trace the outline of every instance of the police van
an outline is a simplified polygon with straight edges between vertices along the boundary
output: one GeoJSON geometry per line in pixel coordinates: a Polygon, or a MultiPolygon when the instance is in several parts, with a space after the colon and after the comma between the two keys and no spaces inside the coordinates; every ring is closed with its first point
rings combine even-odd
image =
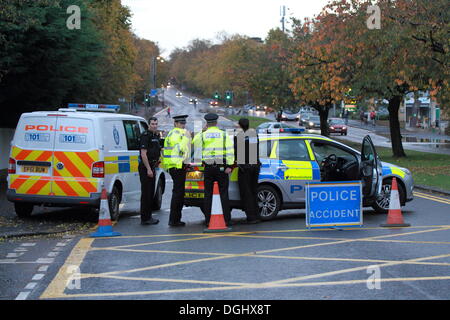
{"type": "MultiPolygon", "coordinates": [[[[364,137],[361,152],[332,139],[320,135],[279,133],[272,134],[259,134],[260,145],[259,150],[261,166],[258,184],[257,195],[261,219],[268,220],[275,218],[281,209],[304,209],[306,204],[305,189],[307,182],[343,181],[362,181],[363,203],[365,207],[372,206],[378,213],[387,213],[389,209],[390,191],[393,176],[397,178],[401,205],[413,200],[414,180],[409,170],[381,161],[369,136],[364,137]]],[[[201,164],[192,163],[190,170],[187,174],[185,186],[185,205],[203,208],[204,189],[203,170],[201,164]]],[[[240,198],[238,180],[238,168],[235,168],[230,175],[229,192],[230,207],[240,209],[244,206],[240,198]]]]}
{"type": "MultiPolygon", "coordinates": [[[[124,114],[118,114],[119,106],[90,104],[69,104],[67,109],[60,109],[56,111],[40,111],[21,114],[11,145],[7,180],[8,184],[7,199],[14,203],[16,214],[20,217],[27,217],[31,215],[34,206],[38,205],[62,207],[83,206],[99,208],[102,186],[107,190],[111,216],[111,220],[117,220],[120,213],[119,204],[140,200],[140,182],[138,170],[139,158],[139,137],[148,127],[146,120],[141,117],[124,114]]],[[[156,177],[154,209],[160,209],[165,186],[165,177],[162,169],[156,168],[156,177]]]]}

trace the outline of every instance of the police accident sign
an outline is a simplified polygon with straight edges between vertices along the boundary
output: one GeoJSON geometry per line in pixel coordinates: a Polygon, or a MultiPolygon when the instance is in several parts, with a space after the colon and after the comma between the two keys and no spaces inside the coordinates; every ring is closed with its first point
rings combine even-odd
{"type": "Polygon", "coordinates": [[[334,227],[347,227],[362,226],[363,217],[362,202],[362,186],[360,181],[354,181],[350,182],[342,182],[306,183],[306,226],[309,228],[334,227]]]}

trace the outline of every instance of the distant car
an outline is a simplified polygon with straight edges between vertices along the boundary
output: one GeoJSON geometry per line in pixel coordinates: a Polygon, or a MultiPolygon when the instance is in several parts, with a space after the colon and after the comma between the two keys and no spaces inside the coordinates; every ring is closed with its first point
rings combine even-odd
{"type": "Polygon", "coordinates": [[[281,116],[281,120],[288,121],[298,121],[300,117],[300,114],[289,110],[286,110],[282,112],[281,116]]]}
{"type": "Polygon", "coordinates": [[[192,104],[197,104],[198,103],[198,99],[196,98],[190,98],[189,103],[192,104]]]}
{"type": "Polygon", "coordinates": [[[267,122],[260,124],[256,129],[257,133],[264,133],[268,134],[273,133],[300,133],[304,131],[304,128],[300,128],[291,126],[283,123],[275,122],[267,122]]]}
{"type": "Polygon", "coordinates": [[[215,107],[219,105],[218,101],[216,100],[212,100],[209,102],[210,106],[214,106],[215,107]]]}
{"type": "Polygon", "coordinates": [[[311,116],[313,116],[313,114],[311,113],[300,113],[299,120],[299,125],[302,126],[306,126],[306,124],[311,116]]]}
{"type": "Polygon", "coordinates": [[[321,124],[320,123],[320,117],[318,116],[313,115],[311,116],[310,116],[304,125],[305,125],[306,129],[320,129],[321,124]]]}
{"type": "Polygon", "coordinates": [[[347,135],[347,127],[345,124],[344,120],[339,118],[330,118],[329,121],[329,133],[337,133],[341,135],[347,135]]]}
{"type": "Polygon", "coordinates": [[[179,92],[176,92],[176,97],[182,97],[183,96],[181,92],[177,91],[179,92]]]}

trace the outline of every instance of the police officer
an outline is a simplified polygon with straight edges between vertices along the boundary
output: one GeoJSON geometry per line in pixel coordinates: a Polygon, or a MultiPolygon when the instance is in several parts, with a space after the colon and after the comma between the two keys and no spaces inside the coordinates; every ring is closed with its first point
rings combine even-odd
{"type": "Polygon", "coordinates": [[[197,134],[194,138],[193,143],[195,151],[201,150],[201,159],[204,166],[204,212],[206,225],[209,225],[210,215],[211,217],[212,202],[214,182],[218,182],[221,201],[224,219],[227,226],[231,226],[231,214],[229,204],[228,188],[229,184],[229,174],[231,173],[234,163],[234,154],[233,141],[227,136],[225,132],[217,127],[217,123],[218,115],[210,113],[204,117],[207,123],[207,129],[203,132],[197,134]]]}
{"type": "Polygon", "coordinates": [[[241,118],[238,123],[242,130],[235,137],[235,149],[236,161],[238,168],[238,181],[240,196],[247,219],[247,223],[251,224],[260,222],[260,217],[257,196],[258,179],[261,165],[259,158],[259,140],[255,130],[253,129],[249,129],[249,120],[246,118],[241,118]]]}
{"type": "Polygon", "coordinates": [[[185,184],[186,176],[186,167],[185,160],[190,156],[190,140],[188,132],[185,129],[187,115],[179,115],[173,117],[174,121],[174,128],[170,131],[165,139],[163,157],[164,168],[168,171],[172,178],[173,182],[173,188],[170,208],[169,225],[173,227],[185,226],[185,222],[181,221],[182,214],[182,210],[184,203],[185,184]]]}
{"type": "Polygon", "coordinates": [[[155,169],[159,162],[161,148],[160,143],[160,137],[157,131],[158,121],[156,117],[151,117],[149,120],[149,128],[141,135],[140,142],[140,159],[138,168],[141,185],[141,203],[140,207],[141,221],[142,226],[143,225],[157,224],[160,220],[152,218],[152,210],[155,188],[155,178],[156,174],[155,169]]]}

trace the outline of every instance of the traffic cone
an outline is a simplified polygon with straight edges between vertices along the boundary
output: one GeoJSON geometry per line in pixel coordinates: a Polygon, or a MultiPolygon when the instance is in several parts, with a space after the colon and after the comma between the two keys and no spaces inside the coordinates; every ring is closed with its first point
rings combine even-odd
{"type": "Polygon", "coordinates": [[[381,227],[408,227],[411,225],[404,222],[401,210],[401,206],[400,204],[398,188],[395,176],[392,181],[389,209],[388,216],[386,224],[381,224],[381,227]]]}
{"type": "Polygon", "coordinates": [[[102,190],[100,206],[97,232],[91,234],[90,237],[106,237],[121,236],[120,232],[114,232],[112,226],[110,212],[108,202],[106,189],[103,186],[102,190]]]}
{"type": "Polygon", "coordinates": [[[233,230],[232,228],[227,226],[224,219],[219,190],[218,183],[216,180],[214,183],[212,203],[212,207],[209,225],[207,229],[204,230],[205,233],[224,232],[233,230]]]}

